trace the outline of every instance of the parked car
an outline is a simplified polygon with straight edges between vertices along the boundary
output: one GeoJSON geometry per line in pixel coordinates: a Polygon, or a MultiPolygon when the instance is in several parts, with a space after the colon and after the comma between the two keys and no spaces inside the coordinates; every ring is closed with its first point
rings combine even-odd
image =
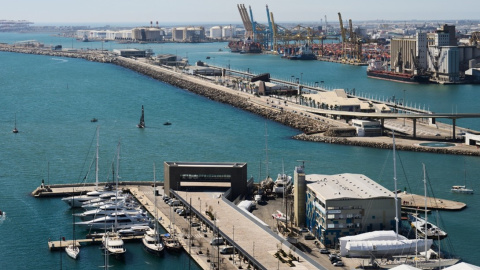
{"type": "MultiPolygon", "coordinates": [[[[190,214],[190,210],[188,209],[183,209],[177,213],[181,216],[185,216],[189,214],[190,214]]],[[[192,225],[193,227],[193,224],[192,225]]]]}
{"type": "Polygon", "coordinates": [[[222,245],[224,241],[222,237],[214,237],[216,238],[212,238],[210,242],[210,245],[215,246],[222,245]]]}
{"type": "Polygon", "coordinates": [[[200,223],[194,222],[192,222],[191,225],[191,227],[200,227],[200,223]]]}
{"type": "Polygon", "coordinates": [[[341,257],[339,255],[335,254],[329,254],[329,258],[331,262],[341,260],[341,257]]]}
{"type": "Polygon", "coordinates": [[[320,253],[323,254],[330,254],[330,251],[327,249],[320,249],[320,253]]]}
{"type": "Polygon", "coordinates": [[[314,236],[310,234],[306,234],[304,237],[305,240],[315,240],[316,239],[315,236],[314,236]]]}
{"type": "Polygon", "coordinates": [[[300,232],[302,233],[309,232],[307,228],[300,228],[299,231],[300,232]]]}
{"type": "Polygon", "coordinates": [[[178,200],[171,200],[168,204],[171,206],[181,206],[181,202],[178,200]]]}
{"type": "Polygon", "coordinates": [[[222,254],[233,254],[234,250],[233,246],[227,246],[222,248],[221,247],[220,252],[222,254]]]}
{"type": "Polygon", "coordinates": [[[339,260],[339,261],[334,262],[333,265],[334,266],[344,266],[344,263],[343,262],[339,260]]]}

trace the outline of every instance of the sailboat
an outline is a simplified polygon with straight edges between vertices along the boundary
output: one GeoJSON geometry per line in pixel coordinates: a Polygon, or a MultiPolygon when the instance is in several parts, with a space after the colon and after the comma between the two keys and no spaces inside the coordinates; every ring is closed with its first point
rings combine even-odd
{"type": "MultiPolygon", "coordinates": [[[[406,264],[422,269],[439,269],[447,267],[455,264],[460,260],[455,258],[441,258],[441,255],[430,249],[429,250],[426,243],[428,238],[429,238],[427,233],[422,233],[425,240],[425,246],[424,248],[425,252],[421,252],[415,255],[412,260],[407,261],[403,262],[400,261],[399,263],[406,264]]],[[[424,182],[425,198],[425,219],[423,231],[425,232],[429,230],[428,223],[429,225],[427,214],[427,202],[426,171],[425,164],[421,164],[423,165],[424,182]]],[[[440,234],[437,234],[438,240],[440,240],[440,234]]],[[[417,229],[417,232],[422,232],[417,229]]]]}
{"type": "MultiPolygon", "coordinates": [[[[376,262],[374,258],[384,257],[388,258],[397,257],[407,257],[403,254],[414,254],[418,249],[418,245],[422,250],[422,246],[424,246],[425,251],[433,244],[433,240],[429,239],[408,239],[404,236],[399,234],[399,224],[400,220],[399,215],[399,209],[397,192],[394,192],[395,214],[395,231],[379,231],[369,232],[352,236],[340,237],[340,253],[343,257],[347,255],[360,257],[371,256],[371,265],[379,265],[383,268],[389,268],[382,264],[384,262],[376,262]]],[[[394,190],[397,190],[396,157],[396,150],[394,133],[392,133],[393,143],[393,168],[394,190]]]]}
{"type": "Polygon", "coordinates": [[[61,200],[70,205],[71,208],[78,207],[82,207],[84,203],[97,199],[101,197],[106,197],[106,198],[115,196],[122,191],[117,190],[113,190],[111,183],[107,183],[103,189],[98,188],[99,159],[99,125],[96,130],[96,138],[97,136],[96,142],[95,165],[95,184],[94,191],[87,192],[85,195],[73,196],[65,197],[61,200]]]}
{"type": "MultiPolygon", "coordinates": [[[[116,231],[117,225],[117,218],[115,215],[115,224],[112,228],[112,231],[108,231],[103,235],[102,240],[102,244],[103,246],[109,254],[114,255],[118,258],[122,258],[126,251],[123,240],[116,231]]],[[[117,156],[117,166],[116,183],[118,189],[118,174],[119,170],[120,150],[120,141],[118,145],[117,156]]]]}
{"type": "Polygon", "coordinates": [[[474,192],[474,190],[466,187],[466,169],[464,169],[464,185],[456,185],[452,186],[451,191],[454,193],[469,194],[473,194],[474,192]]]}
{"type": "Polygon", "coordinates": [[[3,212],[1,209],[0,212],[0,223],[4,221],[6,218],[6,212],[3,212]]]}
{"type": "Polygon", "coordinates": [[[142,237],[142,242],[144,246],[147,251],[156,255],[160,255],[162,254],[164,249],[164,245],[160,236],[158,232],[158,225],[157,208],[156,197],[157,199],[156,192],[156,186],[155,167],[155,163],[154,165],[154,199],[155,215],[154,230],[150,229],[145,233],[143,239],[142,237]]]}
{"type": "Polygon", "coordinates": [[[136,126],[139,128],[145,128],[144,115],[144,107],[142,104],[142,113],[141,115],[139,124],[136,126]]]}
{"type": "Polygon", "coordinates": [[[73,224],[72,223],[73,229],[73,243],[69,245],[65,248],[67,255],[73,259],[77,259],[78,256],[80,252],[79,245],[78,247],[76,243],[75,232],[75,215],[72,214],[73,224]]]}
{"type": "Polygon", "coordinates": [[[14,133],[18,133],[19,132],[16,126],[16,113],[15,116],[14,129],[11,131],[14,133]]]}

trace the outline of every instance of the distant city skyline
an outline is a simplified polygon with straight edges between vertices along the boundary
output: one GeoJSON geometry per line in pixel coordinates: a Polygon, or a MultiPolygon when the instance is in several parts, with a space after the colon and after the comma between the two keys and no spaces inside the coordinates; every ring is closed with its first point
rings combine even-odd
{"type": "Polygon", "coordinates": [[[311,0],[292,1],[282,0],[260,3],[235,1],[231,0],[195,0],[160,1],[146,0],[142,1],[110,0],[71,2],[56,0],[39,1],[35,0],[21,0],[17,1],[3,1],[0,13],[0,20],[27,20],[39,25],[70,25],[109,24],[113,25],[130,24],[148,25],[152,21],[161,25],[200,23],[209,24],[242,23],[236,4],[244,4],[247,9],[251,5],[254,20],[261,23],[267,23],[267,16],[265,7],[267,3],[276,23],[300,22],[325,23],[325,14],[329,23],[338,23],[338,12],[341,12],[343,20],[362,21],[408,21],[415,20],[419,22],[435,20],[479,20],[480,1],[474,0],[447,1],[443,0],[403,0],[396,3],[392,1],[368,0],[319,1],[311,0]]]}

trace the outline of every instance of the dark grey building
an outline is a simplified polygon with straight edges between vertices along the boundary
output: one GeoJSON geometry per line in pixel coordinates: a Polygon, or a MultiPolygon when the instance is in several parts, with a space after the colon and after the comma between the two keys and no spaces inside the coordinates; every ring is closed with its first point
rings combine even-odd
{"type": "Polygon", "coordinates": [[[205,162],[164,162],[164,188],[167,195],[171,196],[170,189],[175,190],[184,190],[209,189],[226,190],[231,188],[231,196],[235,198],[240,195],[243,195],[247,193],[247,163],[227,163],[215,162],[211,163],[205,162]]]}

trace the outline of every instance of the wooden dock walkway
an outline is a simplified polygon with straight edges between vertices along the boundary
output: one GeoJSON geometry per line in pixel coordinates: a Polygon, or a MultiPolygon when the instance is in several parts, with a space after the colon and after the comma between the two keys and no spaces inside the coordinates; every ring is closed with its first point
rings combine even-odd
{"type": "MultiPolygon", "coordinates": [[[[58,251],[63,249],[69,245],[73,244],[73,240],[57,240],[55,241],[48,241],[48,246],[50,251],[58,251]]],[[[75,244],[76,246],[80,246],[84,244],[102,244],[102,240],[101,236],[96,238],[84,239],[77,239],[75,240],[75,244]]],[[[143,238],[143,235],[140,235],[136,236],[129,236],[121,237],[123,241],[127,242],[131,241],[135,241],[139,240],[143,238]]]]}
{"type": "MultiPolygon", "coordinates": [[[[465,203],[449,200],[442,199],[431,197],[427,197],[427,209],[432,210],[443,210],[456,211],[464,209],[467,205],[465,203]]],[[[398,195],[401,201],[402,207],[406,207],[416,209],[414,208],[425,209],[425,197],[420,195],[407,193],[399,193],[398,195]]]]}

